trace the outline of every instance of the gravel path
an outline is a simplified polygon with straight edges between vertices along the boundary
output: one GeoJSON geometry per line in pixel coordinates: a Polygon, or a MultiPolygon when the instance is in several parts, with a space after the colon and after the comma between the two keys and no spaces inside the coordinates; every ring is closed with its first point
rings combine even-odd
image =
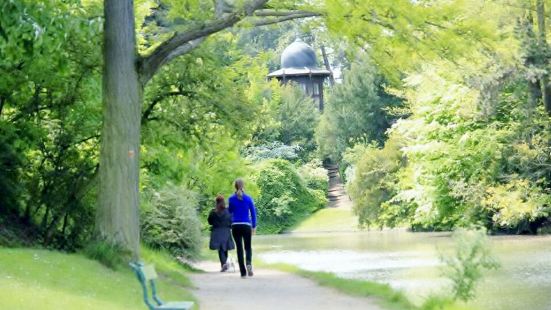
{"type": "Polygon", "coordinates": [[[326,309],[367,310],[382,309],[371,299],[347,296],[333,289],[319,286],[312,281],[292,274],[269,269],[255,269],[255,275],[251,278],[241,279],[238,271],[234,273],[220,273],[218,264],[211,262],[203,262],[195,267],[207,272],[190,275],[191,279],[197,288],[192,293],[198,298],[200,309],[211,310],[246,310],[250,309],[261,310],[275,310],[288,309],[307,310],[311,309],[322,310],[326,309]]]}

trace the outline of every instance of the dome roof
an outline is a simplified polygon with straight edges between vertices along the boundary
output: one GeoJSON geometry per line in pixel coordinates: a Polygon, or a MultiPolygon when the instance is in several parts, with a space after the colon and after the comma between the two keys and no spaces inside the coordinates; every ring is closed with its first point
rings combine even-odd
{"type": "Polygon", "coordinates": [[[281,56],[281,68],[285,69],[286,68],[316,68],[317,66],[316,56],[313,48],[299,39],[296,39],[293,43],[288,46],[283,52],[281,56]]]}

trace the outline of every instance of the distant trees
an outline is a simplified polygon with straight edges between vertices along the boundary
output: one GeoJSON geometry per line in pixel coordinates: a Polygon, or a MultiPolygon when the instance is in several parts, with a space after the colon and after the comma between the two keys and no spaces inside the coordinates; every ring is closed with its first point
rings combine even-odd
{"type": "Polygon", "coordinates": [[[404,105],[399,98],[388,93],[385,89],[385,82],[383,77],[377,73],[377,69],[373,63],[364,58],[352,63],[350,70],[346,71],[343,83],[335,86],[329,96],[320,124],[318,125],[316,138],[320,148],[319,152],[322,156],[330,158],[335,161],[340,161],[345,150],[357,143],[369,143],[374,142],[382,146],[386,138],[386,131],[399,116],[397,109],[404,105]]]}
{"type": "MultiPolygon", "coordinates": [[[[407,114],[399,118],[387,132],[390,137],[383,145],[376,146],[360,139],[343,143],[334,136],[330,136],[334,145],[349,143],[344,159],[350,164],[348,189],[361,222],[366,225],[392,226],[405,223],[418,230],[447,230],[463,226],[480,225],[490,229],[519,233],[533,233],[550,225],[551,185],[549,146],[551,125],[545,112],[549,55],[544,33],[546,21],[543,1],[521,2],[506,5],[490,2],[469,1],[437,3],[400,1],[391,5],[378,1],[328,1],[329,29],[344,29],[348,42],[368,54],[389,83],[403,97],[407,114]]],[[[355,119],[346,112],[347,122],[353,124],[355,119]]]]}

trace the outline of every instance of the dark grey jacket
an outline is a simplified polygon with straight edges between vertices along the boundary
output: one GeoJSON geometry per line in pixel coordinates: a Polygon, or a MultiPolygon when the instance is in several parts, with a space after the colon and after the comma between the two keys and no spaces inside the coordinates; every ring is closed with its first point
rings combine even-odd
{"type": "Polygon", "coordinates": [[[235,248],[233,240],[231,236],[231,230],[232,218],[230,213],[225,209],[220,215],[213,209],[208,216],[208,222],[211,226],[211,234],[209,248],[212,250],[231,250],[235,248]]]}

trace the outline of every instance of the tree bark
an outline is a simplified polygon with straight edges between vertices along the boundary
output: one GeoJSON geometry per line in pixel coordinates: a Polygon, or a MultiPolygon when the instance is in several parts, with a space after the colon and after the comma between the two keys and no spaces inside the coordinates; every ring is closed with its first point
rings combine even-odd
{"type": "Polygon", "coordinates": [[[335,81],[332,70],[331,69],[327,54],[324,45],[321,45],[321,49],[324,65],[327,70],[331,73],[329,77],[330,85],[333,86],[335,85],[335,81]]]}
{"type": "MultiPolygon", "coordinates": [[[[537,0],[536,8],[538,27],[538,44],[540,51],[542,54],[541,65],[543,69],[547,70],[548,64],[548,58],[547,54],[549,48],[546,40],[545,17],[545,8],[543,0],[537,0]]],[[[540,82],[541,92],[542,98],[546,112],[551,115],[551,88],[549,85],[549,74],[544,73],[541,78],[540,82]]]]}
{"type": "Polygon", "coordinates": [[[100,183],[96,225],[97,237],[107,242],[118,245],[132,253],[136,259],[139,254],[139,159],[140,135],[141,101],[143,91],[139,82],[137,67],[137,57],[133,5],[133,0],[104,0],[104,37],[103,104],[103,123],[99,173],[100,183]]]}

